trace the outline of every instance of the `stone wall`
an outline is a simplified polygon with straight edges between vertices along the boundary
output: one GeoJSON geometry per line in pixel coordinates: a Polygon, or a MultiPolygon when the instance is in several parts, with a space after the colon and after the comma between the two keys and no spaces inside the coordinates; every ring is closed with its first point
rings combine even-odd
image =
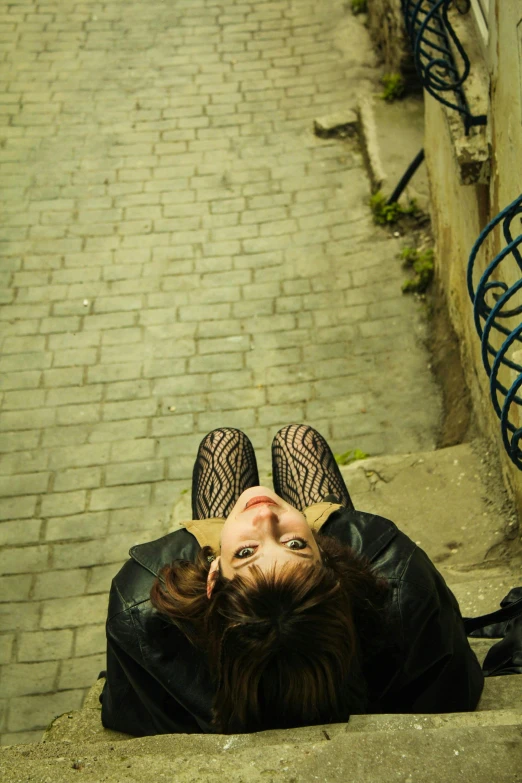
{"type": "MultiPolygon", "coordinates": [[[[494,411],[489,390],[489,380],[483,367],[480,341],[473,322],[473,311],[466,285],[467,263],[472,246],[487,223],[522,192],[522,122],[520,37],[522,29],[522,9],[518,0],[495,0],[492,4],[489,22],[489,42],[475,46],[471,66],[475,77],[474,90],[478,88],[476,74],[484,68],[486,75],[482,89],[488,104],[488,124],[486,129],[478,130],[466,141],[462,128],[460,140],[455,137],[456,113],[446,109],[426,94],[425,111],[425,147],[431,194],[432,223],[437,245],[437,277],[447,299],[452,322],[459,338],[466,377],[472,394],[478,427],[496,443],[502,461],[505,480],[516,499],[518,508],[522,510],[522,476],[507,456],[501,437],[500,423],[494,411]],[[478,145],[489,151],[489,175],[479,177],[476,183],[463,184],[462,167],[459,162],[465,149],[471,157],[478,145]]],[[[480,256],[477,271],[479,275],[505,244],[498,231],[488,242],[480,256]]],[[[511,284],[520,276],[520,271],[508,263],[503,265],[502,278],[511,284]]],[[[478,35],[471,14],[461,19],[467,26],[467,35],[478,35]]],[[[509,387],[515,378],[506,375],[502,378],[509,387]]]]}

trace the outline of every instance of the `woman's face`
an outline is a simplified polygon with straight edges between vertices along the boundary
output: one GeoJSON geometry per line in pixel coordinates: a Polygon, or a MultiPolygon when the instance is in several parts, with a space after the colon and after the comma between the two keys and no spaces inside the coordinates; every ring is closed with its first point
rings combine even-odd
{"type": "Polygon", "coordinates": [[[220,562],[223,575],[231,580],[237,573],[248,580],[252,575],[250,567],[254,564],[262,570],[267,571],[274,567],[278,570],[284,563],[302,563],[303,566],[321,562],[321,556],[313,534],[303,514],[280,498],[273,490],[262,486],[248,488],[239,498],[222,528],[220,556],[212,562],[207,581],[207,595],[209,599],[220,562]]]}

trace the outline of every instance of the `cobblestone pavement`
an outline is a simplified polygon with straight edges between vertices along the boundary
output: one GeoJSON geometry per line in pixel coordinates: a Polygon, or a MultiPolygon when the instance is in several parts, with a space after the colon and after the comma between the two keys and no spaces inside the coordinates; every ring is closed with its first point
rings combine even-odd
{"type": "Polygon", "coordinates": [[[356,141],[315,138],[312,119],[352,105],[362,85],[375,89],[376,66],[363,24],[342,1],[279,0],[252,3],[229,0],[137,0],[79,3],[69,0],[14,0],[0,9],[0,50],[2,58],[0,172],[4,218],[0,247],[2,288],[0,542],[1,670],[0,728],[3,744],[40,740],[43,727],[56,715],[78,707],[104,664],[104,623],[110,579],[126,558],[129,546],[169,531],[171,507],[187,487],[197,443],[209,429],[223,424],[244,428],[260,451],[260,465],[267,470],[270,438],[282,424],[303,420],[317,427],[339,452],[355,447],[376,454],[433,448],[440,406],[422,343],[425,325],[418,305],[400,292],[399,242],[373,226],[367,204],[369,185],[356,141]]]}

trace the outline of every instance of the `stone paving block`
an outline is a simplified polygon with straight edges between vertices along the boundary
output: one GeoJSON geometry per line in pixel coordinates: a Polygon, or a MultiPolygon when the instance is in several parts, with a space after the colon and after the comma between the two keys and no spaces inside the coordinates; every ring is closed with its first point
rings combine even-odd
{"type": "Polygon", "coordinates": [[[152,436],[159,436],[190,433],[193,429],[194,421],[192,414],[183,414],[179,415],[172,412],[170,415],[157,417],[152,421],[152,436]]]}
{"type": "Polygon", "coordinates": [[[67,350],[62,350],[58,351],[54,354],[53,367],[79,367],[85,365],[95,365],[97,358],[97,353],[95,349],[91,348],[80,350],[75,349],[67,350]]]}
{"type": "Polygon", "coordinates": [[[74,689],[55,693],[17,697],[11,700],[9,716],[7,726],[9,732],[19,732],[30,729],[38,729],[43,730],[54,718],[67,711],[81,708],[84,696],[84,689],[74,689]]]}
{"type": "Polygon", "coordinates": [[[195,455],[200,442],[203,436],[196,433],[181,435],[173,437],[158,438],[158,456],[163,457],[165,456],[170,457],[177,453],[181,455],[195,455]]]}
{"type": "Polygon", "coordinates": [[[318,327],[315,332],[316,338],[316,342],[320,344],[336,343],[339,344],[356,342],[355,337],[359,338],[359,334],[356,330],[357,327],[354,325],[344,324],[340,326],[326,327],[318,327]]]}
{"type": "Polygon", "coordinates": [[[345,416],[354,413],[359,413],[367,408],[367,398],[365,394],[346,394],[341,398],[327,398],[308,401],[306,404],[307,418],[311,420],[315,418],[328,418],[333,419],[337,416],[345,416]]]}
{"type": "Polygon", "coordinates": [[[58,426],[63,425],[71,425],[77,423],[81,423],[92,424],[100,421],[102,415],[102,411],[99,404],[81,405],[65,406],[61,407],[56,410],[56,423],[58,426]]]}
{"type": "Polygon", "coordinates": [[[47,370],[42,373],[44,387],[49,388],[56,387],[71,386],[69,385],[78,386],[81,384],[83,377],[83,370],[80,368],[66,369],[68,370],[53,369],[47,370]]]}
{"type": "Polygon", "coordinates": [[[86,595],[68,598],[50,599],[43,602],[43,609],[40,624],[40,628],[44,630],[48,629],[52,630],[57,629],[81,627],[86,624],[92,624],[100,621],[105,617],[107,606],[107,595],[86,595]]]}
{"type": "Polygon", "coordinates": [[[181,375],[185,373],[187,365],[187,361],[184,359],[175,360],[171,359],[167,360],[163,359],[157,359],[155,360],[145,360],[143,364],[143,375],[148,378],[152,378],[181,375]]]}
{"type": "Polygon", "coordinates": [[[124,402],[116,402],[106,403],[103,407],[103,417],[105,421],[114,421],[128,419],[132,419],[144,416],[151,416],[156,413],[157,403],[153,398],[141,400],[128,400],[124,402]]]}
{"type": "MultiPolygon", "coordinates": [[[[42,446],[46,448],[71,445],[75,444],[79,446],[87,441],[90,429],[88,425],[77,425],[69,424],[66,426],[56,426],[53,428],[44,430],[42,436],[42,446]]],[[[50,452],[47,452],[47,465],[52,468],[56,466],[51,460],[50,452]]]]}
{"type": "Polygon", "coordinates": [[[2,633],[0,636],[0,664],[4,664],[9,663],[12,659],[13,650],[14,646],[15,635],[11,633],[2,633]]]}
{"type": "Polygon", "coordinates": [[[282,386],[271,386],[268,390],[268,403],[276,405],[286,404],[294,402],[298,403],[305,402],[311,397],[313,385],[306,383],[295,383],[282,386]]]}
{"type": "Polygon", "coordinates": [[[57,492],[65,492],[69,490],[75,490],[100,486],[101,476],[101,469],[96,467],[89,468],[82,468],[66,470],[57,475],[54,484],[54,490],[57,492]]]}
{"type": "MultiPolygon", "coordinates": [[[[28,744],[40,742],[43,735],[43,730],[37,730],[35,731],[19,732],[13,733],[7,732],[0,737],[0,745],[5,746],[9,746],[15,744],[28,744]]],[[[6,719],[4,724],[7,725],[6,719]]]]}
{"type": "Polygon", "coordinates": [[[67,597],[84,594],[87,582],[87,572],[83,569],[74,569],[76,570],[53,571],[46,573],[41,573],[36,575],[32,596],[34,600],[41,600],[49,598],[67,597]]]}
{"type": "MultiPolygon", "coordinates": [[[[378,373],[355,374],[351,373],[344,376],[342,375],[314,381],[311,385],[313,390],[312,400],[322,400],[326,398],[337,397],[341,397],[349,389],[351,393],[366,394],[368,399],[372,400],[372,394],[371,389],[378,388],[378,373]]],[[[358,411],[363,414],[368,412],[368,408],[363,407],[358,411]]]]}
{"type": "Polygon", "coordinates": [[[188,367],[190,373],[209,373],[230,370],[239,370],[243,368],[243,358],[241,354],[235,353],[215,356],[210,354],[199,356],[189,358],[188,367]]]}
{"type": "MultiPolygon", "coordinates": [[[[111,535],[125,534],[132,531],[136,531],[141,534],[146,531],[163,527],[167,530],[170,513],[170,508],[166,508],[160,505],[149,504],[145,509],[142,507],[122,509],[124,510],[115,509],[110,511],[109,531],[111,535]]],[[[198,442],[202,439],[198,436],[198,442]]]]}
{"type": "Polygon", "coordinates": [[[29,409],[31,410],[10,411],[4,412],[0,424],[0,429],[5,430],[17,430],[38,429],[51,426],[55,423],[56,415],[55,410],[43,409],[29,409]]]}
{"type": "Polygon", "coordinates": [[[228,409],[249,408],[258,408],[266,403],[266,393],[264,389],[258,388],[250,388],[252,389],[228,390],[223,392],[222,391],[208,393],[209,406],[210,410],[225,411],[228,409]]]}
{"type": "Polygon", "coordinates": [[[198,417],[198,428],[202,433],[206,433],[217,427],[225,426],[241,429],[254,427],[257,423],[255,410],[250,408],[246,409],[237,409],[220,412],[219,416],[214,413],[201,413],[198,417]]]}
{"type": "Polygon", "coordinates": [[[251,370],[240,370],[236,371],[231,371],[217,372],[213,374],[213,381],[212,388],[216,390],[223,391],[228,389],[243,388],[247,388],[251,386],[253,377],[251,370]]]}
{"type": "Polygon", "coordinates": [[[9,337],[4,340],[2,346],[3,353],[8,354],[41,351],[45,350],[45,337],[41,336],[32,335],[29,337],[9,337]]]}
{"type": "Polygon", "coordinates": [[[83,687],[88,688],[97,678],[100,671],[105,669],[106,663],[105,653],[83,657],[78,657],[64,661],[58,683],[59,690],[63,689],[83,687]]]}
{"type": "MultiPolygon", "coordinates": [[[[351,431],[344,434],[344,430],[339,433],[335,432],[335,424],[332,424],[332,433],[330,443],[331,449],[337,453],[342,453],[351,448],[357,448],[371,456],[376,456],[388,453],[404,453],[404,444],[398,442],[395,436],[391,439],[381,433],[363,433],[355,436],[355,441],[351,431]]],[[[409,436],[411,442],[411,432],[409,436]]]]}
{"type": "Polygon", "coordinates": [[[86,506],[87,494],[85,490],[78,490],[73,492],[58,492],[55,494],[48,494],[42,499],[41,513],[44,518],[47,517],[66,516],[84,511],[86,506]]]}
{"type": "Polygon", "coordinates": [[[105,473],[106,486],[116,485],[131,484],[152,481],[161,481],[164,477],[164,461],[156,460],[145,462],[130,462],[119,465],[107,466],[105,473]]]}
{"type": "Polygon", "coordinates": [[[194,382],[196,392],[189,396],[182,397],[177,395],[163,397],[162,402],[162,413],[166,414],[176,412],[176,414],[193,413],[206,410],[208,406],[207,395],[196,393],[200,391],[194,382]]]}
{"type": "MultiPolygon", "coordinates": [[[[243,288],[243,295],[247,300],[251,299],[256,300],[264,298],[274,298],[279,297],[281,290],[279,282],[268,282],[266,283],[258,283],[246,285],[243,288]]],[[[277,306],[279,303],[279,298],[275,308],[278,313],[277,306]]],[[[279,312],[285,312],[285,311],[279,308],[279,312]]]]}
{"type": "MultiPolygon", "coordinates": [[[[111,582],[117,571],[113,562],[112,564],[103,566],[97,566],[89,570],[89,581],[87,590],[87,594],[104,594],[108,596],[111,584],[111,582]]],[[[130,527],[124,528],[127,532],[130,528],[130,527]]],[[[100,652],[101,650],[96,651],[100,652]]]]}
{"type": "Polygon", "coordinates": [[[236,287],[227,287],[223,286],[218,288],[211,288],[192,291],[188,294],[188,300],[191,305],[206,306],[207,309],[217,303],[224,303],[237,302],[241,297],[241,290],[236,287]]]}
{"type": "Polygon", "coordinates": [[[0,379],[0,386],[3,390],[12,389],[17,389],[21,390],[26,389],[33,389],[39,386],[40,378],[42,374],[38,371],[23,371],[19,372],[13,372],[8,374],[4,373],[0,379]]]}
{"type": "Polygon", "coordinates": [[[46,631],[26,632],[20,633],[18,644],[17,660],[20,662],[27,662],[59,660],[70,657],[72,652],[73,640],[73,630],[62,630],[60,631],[46,631]]]}
{"type": "Polygon", "coordinates": [[[123,508],[131,508],[135,506],[145,506],[149,503],[151,487],[147,484],[141,484],[134,486],[118,486],[106,488],[101,488],[92,492],[90,504],[90,510],[94,511],[99,510],[123,508]]]}
{"type": "Polygon", "coordinates": [[[274,312],[274,298],[267,298],[261,300],[251,301],[253,300],[240,301],[233,304],[232,309],[233,316],[238,319],[253,318],[264,315],[272,315],[274,312]]]}
{"type": "Polygon", "coordinates": [[[149,439],[142,437],[125,440],[119,440],[114,443],[111,448],[111,460],[116,463],[123,462],[128,462],[140,460],[150,460],[155,456],[156,442],[154,439],[149,439]]]}
{"type": "Polygon", "coordinates": [[[304,415],[305,407],[303,404],[271,405],[258,408],[258,423],[261,425],[269,425],[281,427],[286,423],[293,421],[303,421],[305,417],[304,415]]]}
{"type": "MultiPolygon", "coordinates": [[[[80,657],[88,656],[101,653],[105,653],[106,649],[106,643],[105,622],[93,625],[87,625],[80,628],[76,629],[75,654],[80,657]]],[[[103,668],[106,668],[104,663],[103,668]]]]}
{"type": "MultiPolygon", "coordinates": [[[[40,534],[42,526],[42,520],[38,519],[30,519],[11,519],[11,521],[2,521],[0,524],[0,546],[10,545],[10,546],[30,544],[34,544],[40,542],[40,534]]],[[[19,504],[15,502],[16,507],[19,504]]]]}
{"type": "Polygon", "coordinates": [[[31,579],[17,575],[13,576],[0,576],[0,594],[2,602],[19,602],[28,600],[31,587],[31,579]]]}
{"type": "Polygon", "coordinates": [[[7,574],[12,574],[33,573],[45,570],[48,564],[49,551],[47,546],[24,546],[18,554],[18,557],[14,557],[13,547],[5,548],[0,552],[0,573],[7,574]]]}
{"type": "Polygon", "coordinates": [[[55,685],[59,665],[57,661],[46,661],[48,662],[15,663],[2,666],[0,670],[0,675],[2,679],[2,687],[3,695],[8,698],[29,694],[48,693],[52,691],[55,685]]]}
{"type": "MultiPolygon", "coordinates": [[[[247,366],[252,358],[255,360],[262,354],[266,357],[268,355],[272,356],[272,352],[276,350],[284,350],[298,346],[303,346],[308,344],[310,329],[312,322],[308,322],[305,328],[294,328],[287,331],[278,331],[266,332],[261,335],[257,335],[253,336],[253,348],[250,354],[247,354],[247,366]]],[[[299,316],[294,319],[296,327],[299,316]]],[[[269,319],[264,319],[267,324],[269,319]]]]}
{"type": "Polygon", "coordinates": [[[155,396],[174,396],[174,397],[203,392],[210,390],[210,375],[206,374],[200,374],[194,376],[186,375],[163,378],[154,382],[153,387],[153,392],[155,396]]]}
{"type": "Polygon", "coordinates": [[[38,629],[40,617],[40,608],[38,604],[26,603],[20,605],[0,604],[0,626],[4,632],[9,631],[34,630],[38,629]]]}
{"type": "Polygon", "coordinates": [[[17,390],[16,392],[5,392],[3,399],[3,406],[4,410],[14,410],[18,408],[38,408],[44,404],[45,396],[45,391],[42,389],[31,389],[31,391],[27,392],[17,390]]]}
{"type": "Polygon", "coordinates": [[[203,354],[216,353],[243,352],[250,349],[250,339],[249,335],[233,335],[222,338],[199,339],[198,343],[199,354],[203,354]]]}
{"type": "MultiPolygon", "coordinates": [[[[179,498],[180,493],[185,493],[190,491],[190,480],[184,479],[180,480],[169,480],[157,483],[153,488],[153,500],[156,505],[167,505],[171,507],[175,501],[179,498]]],[[[165,534],[165,530],[162,526],[161,528],[151,528],[148,532],[144,540],[153,540],[165,534]]]]}
{"type": "Polygon", "coordinates": [[[52,389],[47,392],[46,404],[53,407],[59,405],[76,405],[82,403],[92,403],[100,401],[103,393],[103,388],[102,384],[82,386],[68,388],[52,389]]]}
{"type": "Polygon", "coordinates": [[[10,476],[0,478],[0,496],[4,497],[13,496],[21,496],[31,494],[38,494],[46,491],[49,481],[49,473],[43,472],[38,473],[23,473],[18,476],[10,476]]]}

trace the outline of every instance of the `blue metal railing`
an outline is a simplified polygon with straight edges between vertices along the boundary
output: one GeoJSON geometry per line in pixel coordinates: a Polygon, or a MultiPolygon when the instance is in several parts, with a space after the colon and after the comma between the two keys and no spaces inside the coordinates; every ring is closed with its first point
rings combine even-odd
{"type": "MultiPolygon", "coordinates": [[[[487,119],[486,115],[474,115],[470,109],[462,87],[470,72],[470,61],[448,18],[448,10],[453,0],[401,0],[407,33],[412,43],[415,66],[426,91],[444,105],[459,112],[463,120],[466,136],[474,125],[486,125],[487,119]],[[453,45],[461,61],[461,69],[460,74],[450,45],[453,45]]],[[[462,13],[469,9],[469,2],[455,2],[456,9],[462,13]]]]}
{"type": "Polygon", "coordinates": [[[522,411],[522,397],[518,395],[522,384],[522,352],[519,356],[516,351],[522,351],[522,304],[515,303],[522,299],[522,259],[522,231],[521,227],[522,194],[493,219],[480,234],[472,249],[469,259],[467,277],[468,291],[473,304],[475,326],[482,343],[482,358],[485,369],[490,379],[490,392],[494,408],[500,420],[503,441],[510,458],[518,468],[522,470],[522,450],[519,444],[522,437],[522,426],[519,427],[517,407],[522,411]],[[473,282],[475,263],[479,252],[490,234],[500,223],[506,245],[486,267],[475,289],[473,282]],[[502,368],[507,368],[508,372],[515,373],[516,377],[509,387],[498,378],[502,368]],[[501,268],[505,269],[504,277],[511,278],[515,269],[517,279],[510,285],[503,280],[495,279],[501,268]],[[503,344],[495,346],[501,339],[503,344]]]}

